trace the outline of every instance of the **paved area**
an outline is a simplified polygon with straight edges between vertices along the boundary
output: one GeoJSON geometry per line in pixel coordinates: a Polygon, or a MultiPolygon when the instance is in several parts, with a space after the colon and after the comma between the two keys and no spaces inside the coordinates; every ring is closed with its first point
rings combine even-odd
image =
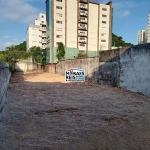
{"type": "Polygon", "coordinates": [[[64,77],[60,75],[44,73],[29,72],[27,73],[15,73],[12,77],[8,92],[8,100],[3,111],[3,117],[0,123],[0,150],[150,150],[150,98],[145,96],[109,86],[86,83],[79,83],[69,84],[64,82],[64,77]]]}

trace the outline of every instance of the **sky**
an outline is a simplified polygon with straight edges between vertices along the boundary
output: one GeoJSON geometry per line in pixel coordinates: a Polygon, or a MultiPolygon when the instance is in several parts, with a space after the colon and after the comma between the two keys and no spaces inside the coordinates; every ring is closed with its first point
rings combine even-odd
{"type": "MultiPolygon", "coordinates": [[[[4,50],[7,46],[20,44],[21,43],[26,40],[26,31],[29,24],[33,24],[35,19],[37,18],[39,13],[46,13],[45,0],[0,0],[0,50],[4,50]]],[[[137,44],[137,32],[138,30],[142,30],[146,28],[148,21],[148,12],[150,12],[150,0],[112,0],[113,6],[113,28],[112,32],[118,36],[121,36],[125,42],[129,42],[135,45],[137,44]]],[[[93,0],[101,3],[105,4],[110,1],[108,0],[93,0]]]]}

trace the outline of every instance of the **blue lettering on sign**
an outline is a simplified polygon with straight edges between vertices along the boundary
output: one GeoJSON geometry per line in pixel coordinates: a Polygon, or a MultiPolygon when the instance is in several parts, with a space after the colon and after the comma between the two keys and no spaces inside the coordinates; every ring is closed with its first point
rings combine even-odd
{"type": "Polygon", "coordinates": [[[76,68],[70,68],[72,69],[65,70],[65,78],[66,82],[84,82],[85,80],[85,70],[76,68]]]}

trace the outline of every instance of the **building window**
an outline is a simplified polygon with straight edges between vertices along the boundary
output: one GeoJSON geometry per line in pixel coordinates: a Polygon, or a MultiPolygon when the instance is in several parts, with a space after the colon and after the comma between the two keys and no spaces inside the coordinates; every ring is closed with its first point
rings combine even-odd
{"type": "Polygon", "coordinates": [[[62,7],[60,6],[56,6],[56,9],[62,9],[62,7]]]}
{"type": "Polygon", "coordinates": [[[84,46],[86,45],[81,43],[80,46],[84,46]]]}
{"type": "Polygon", "coordinates": [[[62,21],[60,21],[56,20],[56,23],[61,24],[62,24],[62,21]]]}
{"type": "Polygon", "coordinates": [[[55,1],[62,2],[62,0],[61,0],[57,0],[55,1]]]}
{"type": "Polygon", "coordinates": [[[41,17],[44,18],[43,14],[41,17]]]}
{"type": "Polygon", "coordinates": [[[62,31],[62,28],[56,28],[56,31],[62,31]]]}
{"type": "Polygon", "coordinates": [[[80,34],[85,34],[85,32],[80,31],[80,34]]]}
{"type": "Polygon", "coordinates": [[[101,40],[101,42],[106,42],[106,40],[101,40]]]}
{"type": "Polygon", "coordinates": [[[103,14],[102,13],[102,17],[107,17],[107,15],[103,14]]]}
{"type": "Polygon", "coordinates": [[[85,27],[85,24],[80,24],[81,27],[85,27]]]}
{"type": "Polygon", "coordinates": [[[85,13],[85,11],[84,10],[80,10],[80,13],[85,13]]]}
{"type": "Polygon", "coordinates": [[[106,21],[102,21],[103,24],[106,24],[106,21]]]}
{"type": "Polygon", "coordinates": [[[61,13],[57,13],[56,12],[57,16],[62,17],[62,14],[61,13]]]}
{"type": "Polygon", "coordinates": [[[106,27],[102,27],[103,30],[106,30],[106,27]]]}
{"type": "Polygon", "coordinates": [[[32,37],[35,38],[36,38],[36,35],[32,34],[32,37]]]}
{"type": "Polygon", "coordinates": [[[107,33],[102,33],[101,36],[105,36],[106,34],[107,33]]]}
{"type": "Polygon", "coordinates": [[[80,17],[80,20],[85,20],[85,18],[84,17],[80,17]]]}
{"type": "Polygon", "coordinates": [[[44,21],[40,21],[43,23],[44,23],[44,21]]]}
{"type": "Polygon", "coordinates": [[[85,4],[81,3],[80,2],[80,6],[85,6],[85,4]]]}
{"type": "Polygon", "coordinates": [[[80,40],[85,40],[85,38],[84,37],[80,37],[80,40]]]}
{"type": "Polygon", "coordinates": [[[62,38],[64,36],[60,35],[56,35],[56,38],[62,38]]]}
{"type": "Polygon", "coordinates": [[[107,8],[102,8],[103,11],[107,11],[107,8]]]}

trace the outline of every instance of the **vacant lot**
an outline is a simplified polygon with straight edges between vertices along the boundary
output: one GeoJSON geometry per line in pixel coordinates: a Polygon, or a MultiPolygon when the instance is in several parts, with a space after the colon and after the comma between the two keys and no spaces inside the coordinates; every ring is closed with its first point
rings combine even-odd
{"type": "Polygon", "coordinates": [[[8,100],[3,111],[3,117],[0,123],[0,150],[150,150],[150,98],[134,93],[126,91],[122,89],[109,86],[86,83],[78,83],[70,84],[64,82],[64,77],[56,74],[40,73],[33,72],[31,73],[15,73],[12,77],[8,92],[8,100]]]}

